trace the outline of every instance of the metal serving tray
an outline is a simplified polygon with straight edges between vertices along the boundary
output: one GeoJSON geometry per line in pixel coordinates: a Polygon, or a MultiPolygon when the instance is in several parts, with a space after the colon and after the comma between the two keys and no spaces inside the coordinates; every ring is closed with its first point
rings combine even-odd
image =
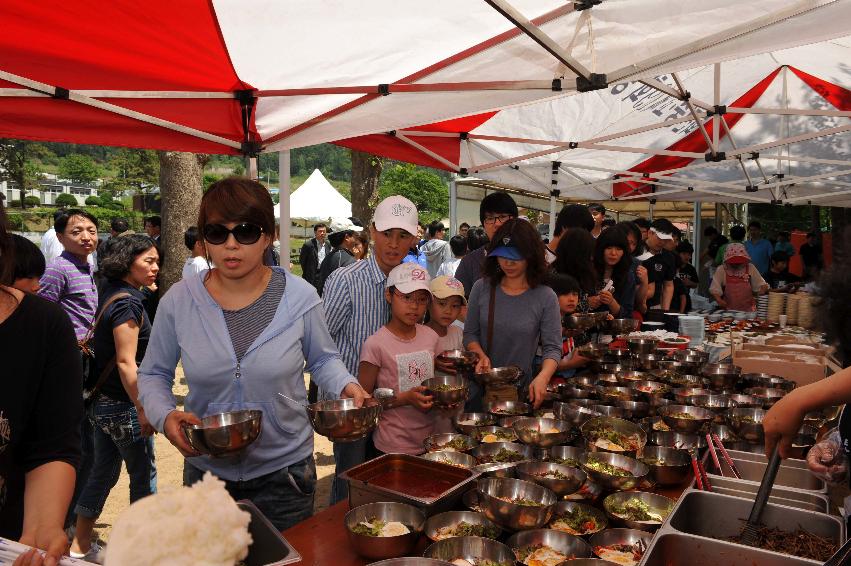
{"type": "MultiPolygon", "coordinates": [[[[766,464],[768,460],[763,453],[755,453],[732,450],[728,450],[729,455],[735,460],[736,459],[751,461],[766,464]]],[[[789,468],[808,469],[806,460],[800,459],[782,459],[782,465],[789,468]]]]}
{"type": "MultiPolygon", "coordinates": [[[[791,467],[784,462],[779,468],[775,482],[776,486],[791,488],[818,493],[827,493],[827,486],[825,482],[811,474],[806,468],[800,468],[797,463],[791,467]]],[[[741,474],[743,480],[759,484],[763,477],[767,464],[764,459],[762,462],[740,458],[736,455],[731,454],[731,458],[741,474]]],[[[712,475],[711,481],[720,475],[711,458],[704,456],[704,465],[708,474],[712,475]]],[[[733,478],[733,473],[724,461],[719,458],[724,477],[733,478]]]]}
{"type": "Polygon", "coordinates": [[[717,540],[713,540],[670,531],[661,531],[655,536],[639,566],[810,566],[816,563],[812,561],[798,558],[717,540]]]}
{"type": "Polygon", "coordinates": [[[428,516],[447,511],[453,510],[460,505],[463,494],[472,487],[479,474],[473,471],[414,456],[402,454],[387,454],[355,467],[343,473],[340,477],[349,483],[349,503],[352,508],[368,503],[390,501],[406,503],[418,507],[428,516]],[[415,491],[420,490],[426,482],[434,483],[443,488],[441,492],[432,496],[417,495],[415,491]],[[405,491],[408,486],[413,489],[405,491]]]}
{"type": "MultiPolygon", "coordinates": [[[[822,513],[829,513],[830,505],[829,499],[825,496],[814,492],[776,486],[772,490],[769,499],[770,503],[792,507],[804,510],[822,513]]],[[[710,479],[713,492],[743,498],[753,502],[759,487],[757,483],[744,481],[729,477],[714,477],[710,479]]]]}
{"type": "Polygon", "coordinates": [[[243,500],[236,503],[241,509],[250,513],[251,519],[248,528],[253,541],[249,548],[248,554],[244,562],[245,566],[281,566],[302,561],[301,556],[251,501],[243,500]]]}

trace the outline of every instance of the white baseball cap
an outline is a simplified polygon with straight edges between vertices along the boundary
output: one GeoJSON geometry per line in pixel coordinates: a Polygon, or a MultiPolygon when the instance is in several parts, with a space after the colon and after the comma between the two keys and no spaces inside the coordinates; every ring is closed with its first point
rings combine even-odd
{"type": "Polygon", "coordinates": [[[386,198],[376,207],[373,220],[376,230],[381,232],[396,228],[404,230],[412,235],[417,235],[418,212],[413,202],[406,198],[401,196],[391,196],[386,198]]]}
{"type": "Polygon", "coordinates": [[[651,227],[649,231],[654,233],[661,240],[673,240],[673,238],[672,234],[660,231],[655,228],[651,227]]]}
{"type": "Polygon", "coordinates": [[[394,287],[402,293],[407,294],[412,293],[418,290],[427,290],[431,295],[430,284],[430,277],[427,271],[418,264],[414,262],[407,262],[399,265],[392,269],[387,278],[386,283],[386,288],[394,287]]]}
{"type": "Polygon", "coordinates": [[[330,232],[351,231],[361,231],[362,227],[353,223],[349,218],[333,218],[330,223],[330,232]]]}

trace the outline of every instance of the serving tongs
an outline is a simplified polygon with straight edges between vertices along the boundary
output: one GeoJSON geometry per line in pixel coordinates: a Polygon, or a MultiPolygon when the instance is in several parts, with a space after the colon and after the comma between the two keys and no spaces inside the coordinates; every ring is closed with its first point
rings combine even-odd
{"type": "Polygon", "coordinates": [[[720,476],[724,477],[724,472],[720,464],[715,448],[711,434],[707,432],[706,437],[709,452],[713,461],[714,466],[718,471],[720,476]]]}
{"type": "Polygon", "coordinates": [[[851,564],[851,537],[824,563],[824,566],[846,566],[847,564],[851,564]]]}
{"type": "Polygon", "coordinates": [[[779,444],[776,444],[768,463],[757,493],[753,507],[741,535],[740,540],[741,543],[753,547],[757,540],[759,526],[761,517],[774,483],[780,464],[779,444]]]}
{"type": "MultiPolygon", "coordinates": [[[[717,433],[711,433],[712,440],[721,452],[722,456],[726,463],[730,468],[733,474],[736,479],[742,479],[741,473],[740,473],[726,449],[717,433]]],[[[718,466],[719,472],[721,468],[716,459],[716,466],[718,466]]],[[[711,448],[713,443],[709,442],[711,448]]],[[[714,454],[712,455],[717,458],[714,454]]]]}
{"type": "Polygon", "coordinates": [[[708,491],[712,491],[711,484],[702,463],[698,460],[696,447],[693,447],[687,450],[691,458],[691,463],[695,479],[696,486],[698,490],[708,491]]]}

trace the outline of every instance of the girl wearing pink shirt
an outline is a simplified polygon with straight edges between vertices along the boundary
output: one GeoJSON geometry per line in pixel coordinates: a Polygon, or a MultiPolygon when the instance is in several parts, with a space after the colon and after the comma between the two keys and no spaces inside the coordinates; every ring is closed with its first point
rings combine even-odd
{"type": "Polygon", "coordinates": [[[389,273],[386,283],[385,297],[391,308],[391,320],[364,342],[361,352],[358,381],[370,394],[377,388],[391,388],[395,394],[395,399],[385,406],[373,438],[374,448],[373,457],[386,453],[402,453],[416,455],[424,452],[423,441],[433,433],[435,417],[432,412],[433,400],[421,383],[434,375],[434,358],[437,353],[439,337],[432,329],[420,324],[432,298],[429,286],[430,279],[427,271],[416,263],[402,263],[389,273]]]}

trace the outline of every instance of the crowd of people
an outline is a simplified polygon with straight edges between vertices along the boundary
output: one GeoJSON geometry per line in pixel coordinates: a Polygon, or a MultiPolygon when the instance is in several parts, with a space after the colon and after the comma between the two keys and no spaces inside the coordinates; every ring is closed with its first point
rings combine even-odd
{"type": "MultiPolygon", "coordinates": [[[[302,278],[283,266],[275,247],[277,229],[269,192],[257,182],[235,177],[214,183],[202,198],[197,225],[186,230],[183,278],[158,300],[157,283],[161,259],[159,217],[146,218],[146,235],[132,233],[126,222],[113,221],[109,238],[99,243],[97,219],[80,209],[58,210],[52,231],[62,250],[50,258],[26,239],[7,235],[0,205],[0,341],[20,354],[9,359],[15,380],[0,400],[0,496],[0,535],[47,549],[46,563],[53,563],[69,543],[72,557],[99,560],[93,527],[124,463],[129,473],[131,502],[157,491],[153,434],[161,433],[185,456],[183,483],[190,486],[208,472],[224,480],[234,498],[252,500],[280,531],[312,515],[316,477],[312,433],[302,403],[348,397],[360,403],[378,387],[394,390],[375,435],[358,442],[336,443],[332,503],[348,497],[340,473],[386,452],[421,453],[426,436],[449,430],[453,410],[437,409],[422,380],[454,371],[436,360],[444,350],[465,348],[478,354],[477,372],[513,364],[523,371],[518,387],[507,393],[541,406],[550,381],[574,374],[588,363],[576,351],[589,337],[565,327],[565,316],[580,312],[606,312],[610,318],[661,319],[666,311],[687,312],[699,276],[690,261],[695,250],[669,220],[612,222],[601,205],[568,204],[558,214],[552,236],[545,241],[507,193],[491,193],[480,202],[479,227],[464,224],[449,238],[442,223],[421,224],[415,203],[400,195],[380,201],[367,225],[355,217],[318,225],[300,252],[302,278]],[[216,459],[194,451],[182,430],[211,414],[244,409],[262,410],[262,435],[243,454],[216,459]],[[179,363],[189,390],[181,410],[173,390],[179,363]],[[304,387],[304,372],[311,374],[313,394],[304,387]]],[[[709,248],[702,258],[713,263],[711,290],[720,306],[753,308],[754,294],[796,283],[787,273],[789,235],[772,245],[760,238],[758,223],[751,223],[748,242],[741,227],[732,228],[729,240],[708,228],[709,248]]],[[[489,396],[506,393],[472,387],[463,409],[476,411],[489,396]]],[[[797,252],[814,258],[815,241],[797,252]]]]}

